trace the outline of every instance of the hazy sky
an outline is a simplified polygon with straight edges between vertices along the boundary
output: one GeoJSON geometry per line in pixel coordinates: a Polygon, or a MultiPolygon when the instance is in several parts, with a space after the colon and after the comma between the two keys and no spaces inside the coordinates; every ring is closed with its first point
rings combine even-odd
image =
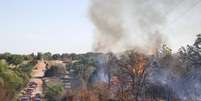
{"type": "MultiPolygon", "coordinates": [[[[91,51],[93,42],[94,33],[94,28],[88,16],[89,0],[0,0],[0,52],[7,52],[5,51],[16,53],[28,53],[41,51],[44,52],[49,51],[55,53],[60,53],[67,52],[69,53],[74,52],[84,52],[91,51]]],[[[181,46],[185,46],[187,44],[192,44],[196,34],[201,33],[201,5],[200,0],[183,0],[168,16],[168,23],[166,28],[164,28],[164,32],[167,36],[168,42],[173,49],[176,50],[181,46]]]]}
{"type": "Polygon", "coordinates": [[[46,52],[44,51],[57,52],[83,52],[90,51],[92,42],[93,34],[93,29],[88,18],[87,10],[88,10],[88,0],[0,0],[0,37],[1,35],[0,44],[0,52],[4,52],[7,51],[17,53],[25,53],[41,51],[46,52]]]}

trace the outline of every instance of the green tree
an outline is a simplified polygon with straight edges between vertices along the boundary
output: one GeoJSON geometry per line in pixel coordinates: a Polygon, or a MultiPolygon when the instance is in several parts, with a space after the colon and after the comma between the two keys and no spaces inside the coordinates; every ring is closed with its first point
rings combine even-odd
{"type": "Polygon", "coordinates": [[[28,64],[19,65],[18,67],[14,68],[9,68],[9,66],[6,62],[5,60],[0,60],[0,101],[9,101],[14,100],[12,99],[16,97],[15,96],[22,88],[28,81],[28,79],[31,77],[29,76],[31,72],[30,72],[33,67],[33,65],[28,63],[28,64]]]}
{"type": "Polygon", "coordinates": [[[49,52],[47,52],[43,54],[43,58],[46,60],[51,60],[52,58],[52,54],[49,52]]]}
{"type": "Polygon", "coordinates": [[[7,52],[5,53],[4,53],[0,55],[0,59],[8,60],[8,59],[11,55],[12,54],[7,52]]]}
{"type": "MultiPolygon", "coordinates": [[[[6,98],[7,96],[8,100],[4,99],[3,101],[9,101],[15,96],[16,92],[20,90],[23,85],[24,81],[23,83],[23,78],[18,74],[21,74],[17,72],[19,71],[15,71],[13,70],[8,68],[8,66],[5,62],[1,61],[0,62],[0,71],[1,85],[0,89],[1,93],[0,95],[6,95],[4,96],[0,96],[0,98],[5,98],[6,98]]],[[[1,100],[3,99],[0,99],[1,100]]]]}
{"type": "Polygon", "coordinates": [[[60,101],[64,90],[63,85],[57,85],[59,84],[56,85],[48,86],[46,92],[45,93],[45,97],[47,101],[60,101]]]}
{"type": "Polygon", "coordinates": [[[8,63],[11,64],[17,65],[21,64],[24,60],[23,56],[19,55],[10,55],[7,60],[8,63]]]}
{"type": "Polygon", "coordinates": [[[43,53],[39,52],[37,54],[37,59],[40,60],[43,58],[42,54],[43,53]]]}
{"type": "Polygon", "coordinates": [[[61,59],[61,55],[59,54],[54,54],[53,56],[52,54],[52,59],[57,60],[61,59]]]}
{"type": "Polygon", "coordinates": [[[31,61],[35,58],[34,53],[30,53],[32,54],[24,55],[23,56],[26,61],[27,60],[31,61]]]}

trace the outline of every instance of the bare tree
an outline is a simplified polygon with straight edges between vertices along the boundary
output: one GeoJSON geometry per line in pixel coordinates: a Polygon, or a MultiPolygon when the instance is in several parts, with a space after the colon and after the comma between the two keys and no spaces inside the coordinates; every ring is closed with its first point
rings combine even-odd
{"type": "MultiPolygon", "coordinates": [[[[121,78],[123,76],[127,75],[127,77],[123,79],[126,80],[126,83],[123,84],[128,84],[127,88],[130,90],[135,100],[136,101],[138,101],[140,97],[139,98],[140,94],[142,99],[142,97],[143,89],[145,84],[145,80],[147,76],[148,72],[146,70],[148,66],[147,67],[148,61],[148,57],[143,54],[138,53],[134,51],[128,51],[128,53],[126,57],[122,57],[120,61],[116,62],[120,65],[122,72],[122,74],[118,76],[121,78]]],[[[125,82],[124,80],[123,82],[125,82]]]]}

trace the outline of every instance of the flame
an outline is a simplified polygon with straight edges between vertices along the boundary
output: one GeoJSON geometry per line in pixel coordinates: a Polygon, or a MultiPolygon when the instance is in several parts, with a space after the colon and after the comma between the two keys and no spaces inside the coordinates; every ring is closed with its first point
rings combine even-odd
{"type": "Polygon", "coordinates": [[[147,58],[146,60],[145,56],[140,55],[137,60],[135,66],[134,64],[133,73],[137,75],[141,75],[144,74],[145,68],[146,62],[147,64],[147,58]]]}

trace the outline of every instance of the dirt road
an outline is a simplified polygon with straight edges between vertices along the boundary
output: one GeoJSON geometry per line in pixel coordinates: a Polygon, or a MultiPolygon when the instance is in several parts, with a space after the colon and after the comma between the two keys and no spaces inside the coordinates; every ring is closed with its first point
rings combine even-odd
{"type": "Polygon", "coordinates": [[[32,78],[40,78],[44,76],[44,74],[46,67],[45,69],[46,65],[44,62],[45,61],[38,61],[38,62],[35,66],[31,74],[32,76],[32,78]]]}
{"type": "MultiPolygon", "coordinates": [[[[38,93],[40,96],[43,95],[43,81],[42,79],[45,73],[46,67],[46,65],[42,59],[42,61],[38,61],[38,62],[34,67],[31,74],[31,79],[30,79],[28,84],[27,85],[21,92],[22,94],[20,98],[18,98],[22,100],[20,101],[31,101],[30,98],[36,98],[36,94],[38,99],[38,93]]],[[[44,101],[40,98],[41,99],[36,101],[44,101]]]]}
{"type": "Polygon", "coordinates": [[[34,68],[31,75],[32,75],[32,77],[30,81],[32,81],[36,83],[37,83],[37,87],[36,88],[33,92],[33,96],[38,93],[42,95],[43,94],[42,90],[43,92],[43,86],[42,88],[43,84],[42,78],[44,75],[44,74],[46,67],[45,69],[46,65],[44,62],[45,61],[39,61],[34,68]]]}

